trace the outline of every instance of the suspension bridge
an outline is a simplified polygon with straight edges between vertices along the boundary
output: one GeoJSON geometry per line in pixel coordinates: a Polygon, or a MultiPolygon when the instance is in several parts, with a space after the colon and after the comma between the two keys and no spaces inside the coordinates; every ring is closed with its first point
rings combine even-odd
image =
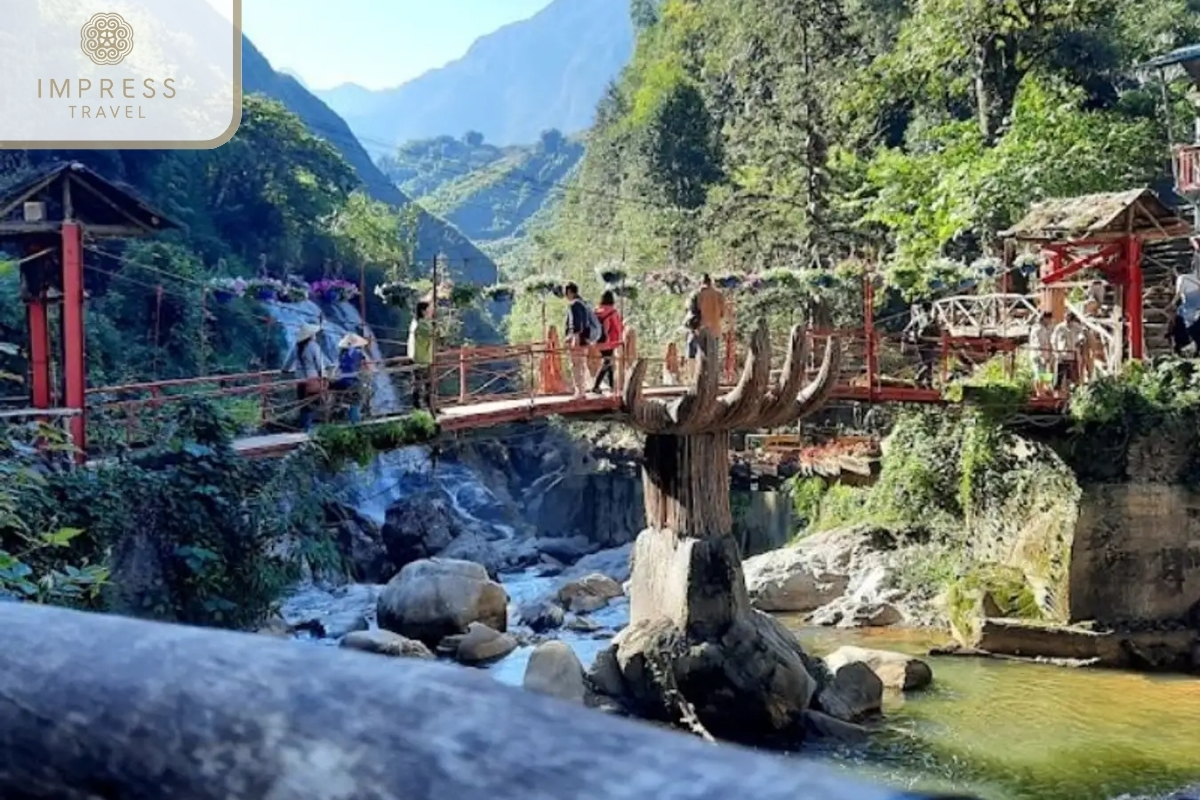
{"type": "MultiPolygon", "coordinates": [[[[875,323],[875,293],[881,283],[870,271],[863,275],[863,321],[861,327],[807,330],[805,380],[815,379],[826,342],[837,341],[840,368],[829,392],[831,399],[873,404],[944,404],[949,384],[996,358],[1010,371],[1016,370],[1033,322],[1042,310],[1060,320],[1070,311],[1083,321],[1087,345],[1080,353],[1082,380],[1112,372],[1167,345],[1160,328],[1168,312],[1173,272],[1191,260],[1190,226],[1147,188],[1125,192],[1048,201],[1034,206],[1023,220],[1005,232],[1005,262],[993,280],[998,292],[950,293],[931,304],[938,333],[914,341],[875,323]],[[1013,265],[1017,249],[1036,255],[1034,267],[1013,265]]],[[[3,410],[3,420],[35,419],[61,422],[83,459],[118,444],[131,447],[158,441],[178,403],[185,398],[236,399],[249,416],[249,434],[236,442],[236,449],[250,456],[279,455],[308,441],[308,434],[294,428],[296,378],[274,370],[106,386],[88,386],[84,355],[85,255],[99,239],[146,237],[179,225],[127,190],[78,163],[59,163],[0,192],[0,246],[19,252],[23,294],[28,310],[28,404],[3,410]],[[61,322],[61,353],[51,353],[48,311],[56,305],[61,322]]],[[[643,393],[668,398],[693,392],[679,342],[668,342],[661,353],[640,352],[637,331],[630,329],[615,351],[617,393],[576,397],[567,389],[571,355],[552,326],[539,342],[447,349],[436,352],[432,373],[436,419],[441,431],[458,432],[541,418],[622,419],[630,406],[620,389],[639,361],[643,393]]],[[[714,347],[724,388],[733,387],[748,348],[730,329],[714,347]]],[[[415,368],[406,356],[377,359],[368,372],[369,382],[390,381],[402,397],[415,368]]],[[[1028,400],[1030,412],[1057,414],[1069,403],[1069,391],[1044,388],[1028,400]]],[[[771,331],[772,373],[782,374],[789,330],[771,331]]],[[[367,415],[365,422],[393,419],[407,410],[399,406],[367,415]]],[[[587,353],[593,375],[600,362],[595,349],[587,353]]]]}

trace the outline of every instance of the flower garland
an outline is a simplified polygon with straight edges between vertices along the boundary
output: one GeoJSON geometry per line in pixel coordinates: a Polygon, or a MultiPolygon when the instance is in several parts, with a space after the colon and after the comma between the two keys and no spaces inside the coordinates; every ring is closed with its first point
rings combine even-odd
{"type": "Polygon", "coordinates": [[[644,277],[644,287],[648,290],[665,292],[670,294],[679,295],[687,294],[694,289],[697,282],[694,275],[680,270],[666,270],[664,271],[647,273],[644,277]]]}
{"type": "Polygon", "coordinates": [[[313,299],[319,302],[332,303],[349,301],[357,297],[359,290],[356,284],[340,279],[324,279],[311,284],[310,288],[313,299]]]}

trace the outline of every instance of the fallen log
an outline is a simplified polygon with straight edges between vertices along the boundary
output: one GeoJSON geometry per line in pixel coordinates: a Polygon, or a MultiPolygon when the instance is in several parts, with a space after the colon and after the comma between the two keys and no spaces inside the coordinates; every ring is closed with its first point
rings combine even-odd
{"type": "Polygon", "coordinates": [[[727,746],[712,746],[685,735],[618,718],[499,684],[486,674],[459,667],[299,644],[261,636],[179,626],[16,603],[0,603],[0,626],[6,641],[0,660],[0,796],[10,800],[57,798],[85,800],[540,800],[655,798],[659,800],[728,800],[745,796],[766,800],[898,800],[900,793],[856,782],[821,766],[727,746]]]}

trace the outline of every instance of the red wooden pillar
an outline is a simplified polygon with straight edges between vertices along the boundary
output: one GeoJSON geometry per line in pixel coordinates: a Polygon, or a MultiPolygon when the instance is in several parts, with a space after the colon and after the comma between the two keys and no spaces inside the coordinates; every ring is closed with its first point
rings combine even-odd
{"type": "Polygon", "coordinates": [[[868,402],[875,402],[878,397],[878,371],[876,337],[874,322],[874,275],[873,270],[869,269],[864,272],[864,313],[865,355],[868,385],[868,402]]]}
{"type": "Polygon", "coordinates": [[[45,295],[40,293],[28,301],[27,314],[31,379],[31,395],[32,407],[40,409],[49,409],[52,403],[50,343],[48,313],[45,295]]]}
{"type": "Polygon", "coordinates": [[[1126,274],[1125,289],[1125,311],[1128,328],[1129,354],[1131,359],[1140,360],[1144,358],[1143,295],[1143,275],[1141,263],[1141,242],[1135,235],[1126,237],[1125,244],[1126,274]]]}
{"type": "Polygon", "coordinates": [[[67,221],[62,224],[62,316],[64,363],[64,404],[66,408],[76,410],[80,413],[70,419],[70,429],[77,452],[77,459],[82,463],[86,458],[86,420],[85,415],[86,373],[84,357],[84,298],[81,232],[79,222],[67,221]]]}

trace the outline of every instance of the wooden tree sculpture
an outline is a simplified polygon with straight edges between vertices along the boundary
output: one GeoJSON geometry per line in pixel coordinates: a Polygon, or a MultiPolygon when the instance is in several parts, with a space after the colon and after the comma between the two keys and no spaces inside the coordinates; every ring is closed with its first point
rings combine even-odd
{"type": "Polygon", "coordinates": [[[664,718],[725,739],[759,742],[778,736],[790,739],[817,689],[801,646],[779,622],[751,608],[732,526],[728,471],[730,430],[778,427],[793,422],[822,407],[837,383],[840,349],[836,339],[829,340],[818,376],[805,387],[808,338],[799,326],[792,328],[786,362],[778,379],[772,380],[770,343],[766,323],[759,321],[739,383],[722,395],[716,338],[703,334],[699,365],[687,394],[669,401],[644,396],[642,384],[648,362],[637,361],[625,385],[623,405],[634,426],[645,432],[643,479],[647,529],[640,534],[632,555],[631,621],[605,656],[598,660],[594,682],[609,694],[618,695],[641,715],[664,718]]]}

